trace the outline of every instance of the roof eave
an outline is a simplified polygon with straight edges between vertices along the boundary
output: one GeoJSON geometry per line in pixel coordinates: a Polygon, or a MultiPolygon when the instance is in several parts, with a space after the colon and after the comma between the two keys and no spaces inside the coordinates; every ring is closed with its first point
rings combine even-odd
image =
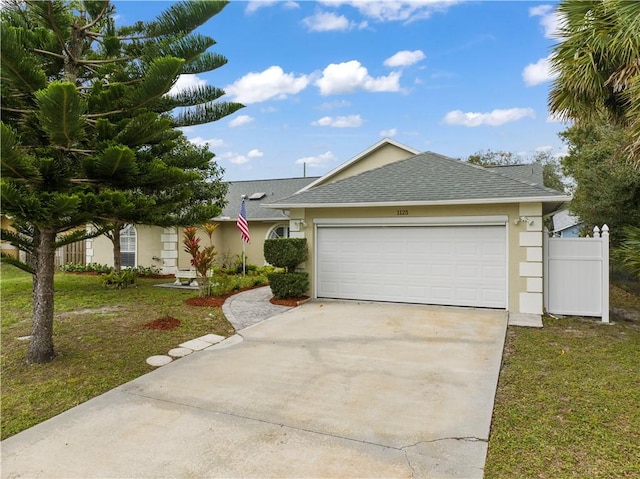
{"type": "Polygon", "coordinates": [[[553,195],[555,196],[527,197],[487,198],[471,199],[442,200],[430,201],[403,201],[381,202],[338,203],[273,203],[263,206],[268,208],[277,209],[308,208],[337,208],[360,207],[374,207],[417,206],[442,206],[465,205],[493,204],[516,203],[555,203],[559,202],[563,203],[571,201],[572,197],[565,195],[553,195]]]}

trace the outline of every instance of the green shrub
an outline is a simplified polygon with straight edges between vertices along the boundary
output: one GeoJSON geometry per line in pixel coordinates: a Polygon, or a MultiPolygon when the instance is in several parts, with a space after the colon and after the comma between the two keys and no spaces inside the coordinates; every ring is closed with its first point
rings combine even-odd
{"type": "Polygon", "coordinates": [[[162,271],[161,268],[158,267],[154,265],[147,267],[142,266],[138,265],[137,267],[131,269],[136,271],[139,277],[140,276],[149,276],[160,275],[162,271]]]}
{"type": "Polygon", "coordinates": [[[621,270],[633,276],[637,279],[640,279],[640,228],[629,226],[624,229],[623,240],[620,246],[613,250],[611,256],[613,260],[621,270]]]}
{"type": "Polygon", "coordinates": [[[95,263],[81,264],[83,263],[67,263],[61,267],[61,270],[65,272],[94,272],[104,274],[113,272],[113,267],[107,265],[95,263]]]}
{"type": "Polygon", "coordinates": [[[126,287],[133,286],[136,284],[137,276],[137,271],[134,269],[124,269],[119,273],[111,272],[105,276],[103,282],[106,287],[115,287],[119,289],[126,287]]]}
{"type": "Polygon", "coordinates": [[[285,268],[287,272],[293,272],[299,264],[307,260],[308,256],[307,246],[307,242],[306,238],[280,238],[276,239],[269,239],[265,240],[263,249],[265,260],[272,265],[278,267],[285,268]]]}
{"type": "Polygon", "coordinates": [[[301,297],[305,295],[308,289],[309,283],[308,273],[300,272],[298,273],[270,273],[268,276],[270,287],[275,297],[280,299],[301,297]]]}

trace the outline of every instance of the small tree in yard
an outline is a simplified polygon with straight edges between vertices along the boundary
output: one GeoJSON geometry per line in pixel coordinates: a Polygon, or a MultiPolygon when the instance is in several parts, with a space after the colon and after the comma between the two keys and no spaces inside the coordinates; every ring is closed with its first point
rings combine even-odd
{"type": "Polygon", "coordinates": [[[274,266],[285,269],[285,273],[272,273],[268,275],[269,283],[272,291],[275,297],[279,299],[301,297],[307,292],[309,284],[308,273],[304,272],[295,272],[296,267],[301,263],[307,260],[308,256],[307,243],[306,238],[280,238],[264,240],[264,256],[266,261],[274,266]]]}
{"type": "Polygon", "coordinates": [[[184,229],[184,234],[183,244],[185,247],[185,251],[191,255],[191,264],[196,270],[197,281],[199,286],[200,297],[205,297],[209,288],[209,276],[210,272],[213,267],[217,253],[212,243],[212,235],[218,224],[209,224],[202,225],[209,238],[209,245],[202,247],[200,244],[200,238],[197,237],[197,228],[193,227],[188,227],[184,229]]]}

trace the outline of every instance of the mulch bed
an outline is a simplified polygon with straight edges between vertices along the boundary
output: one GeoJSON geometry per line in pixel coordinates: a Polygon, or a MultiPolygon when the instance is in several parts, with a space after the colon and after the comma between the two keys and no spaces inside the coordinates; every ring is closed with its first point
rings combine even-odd
{"type": "Polygon", "coordinates": [[[215,307],[222,307],[223,303],[230,297],[241,292],[247,291],[254,288],[245,288],[224,295],[218,296],[213,296],[197,297],[189,298],[184,301],[186,305],[192,306],[215,307]]]}
{"type": "Polygon", "coordinates": [[[181,321],[178,319],[173,317],[167,316],[168,317],[159,318],[150,322],[144,324],[143,327],[150,329],[159,330],[168,330],[176,328],[181,325],[181,321]]]}
{"type": "Polygon", "coordinates": [[[276,305],[291,307],[295,307],[299,305],[309,299],[309,296],[301,296],[303,297],[292,298],[280,299],[273,297],[270,299],[270,303],[276,305]]]}
{"type": "MultiPolygon", "coordinates": [[[[193,297],[185,300],[184,303],[190,306],[215,307],[221,307],[229,297],[242,292],[247,291],[254,288],[247,288],[236,291],[220,296],[193,297]]],[[[295,307],[299,305],[310,298],[307,296],[302,296],[304,297],[280,299],[273,297],[269,300],[272,304],[277,305],[291,307],[295,307]]]]}

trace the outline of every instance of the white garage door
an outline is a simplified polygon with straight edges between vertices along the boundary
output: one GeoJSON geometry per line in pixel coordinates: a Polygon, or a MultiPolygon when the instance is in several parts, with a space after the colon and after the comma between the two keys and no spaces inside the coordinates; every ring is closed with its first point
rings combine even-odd
{"type": "Polygon", "coordinates": [[[332,298],[500,308],[506,308],[506,235],[504,226],[450,226],[332,227],[319,225],[317,232],[317,295],[321,298],[332,298]]]}

